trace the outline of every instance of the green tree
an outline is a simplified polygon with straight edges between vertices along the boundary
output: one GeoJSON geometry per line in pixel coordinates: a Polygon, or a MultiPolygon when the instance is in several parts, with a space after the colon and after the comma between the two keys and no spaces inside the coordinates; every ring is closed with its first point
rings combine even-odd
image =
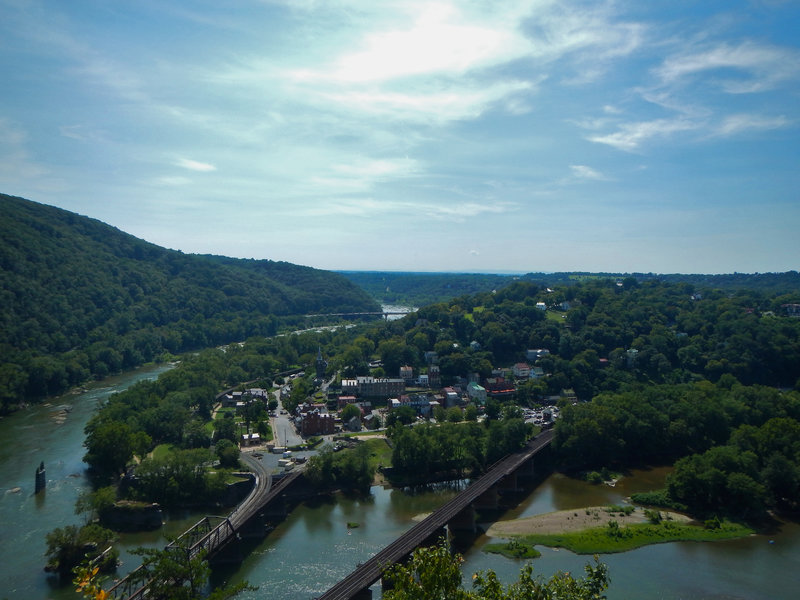
{"type": "Polygon", "coordinates": [[[80,493],[76,501],[75,510],[75,514],[85,514],[87,524],[98,517],[102,520],[104,512],[113,507],[117,499],[117,493],[116,486],[106,486],[98,489],[92,492],[85,491],[80,493]]]}
{"type": "Polygon", "coordinates": [[[240,451],[238,446],[229,440],[227,439],[221,439],[215,446],[215,452],[221,466],[225,468],[236,468],[239,464],[240,451]]]}
{"type": "Polygon", "coordinates": [[[214,437],[216,441],[223,440],[228,440],[235,443],[237,442],[236,425],[233,415],[227,412],[222,419],[218,419],[214,421],[214,427],[215,433],[214,437]]]}
{"type": "Polygon", "coordinates": [[[587,564],[585,568],[586,578],[577,579],[568,573],[558,572],[548,580],[533,577],[533,571],[530,565],[523,568],[517,581],[505,586],[499,581],[495,572],[491,570],[475,574],[472,579],[473,591],[467,591],[462,587],[461,556],[451,552],[443,540],[436,546],[416,549],[407,563],[392,565],[384,575],[389,583],[389,590],[383,593],[386,600],[594,600],[607,598],[604,593],[609,584],[608,568],[595,558],[595,565],[587,564]]]}
{"type": "MultiPolygon", "coordinates": [[[[48,560],[47,569],[57,572],[62,578],[71,574],[72,570],[87,558],[95,558],[109,546],[116,538],[114,532],[93,523],[80,527],[69,525],[53,530],[46,535],[46,556],[48,560]]],[[[103,571],[113,570],[116,566],[118,553],[114,551],[108,554],[100,567],[103,571]]]]}
{"type": "Polygon", "coordinates": [[[398,408],[394,409],[387,414],[386,423],[387,428],[397,423],[408,425],[416,420],[416,413],[413,408],[406,406],[401,406],[398,408]]]}
{"type": "Polygon", "coordinates": [[[127,424],[114,421],[103,421],[97,422],[93,420],[87,424],[86,432],[87,437],[83,445],[88,449],[84,459],[91,468],[104,475],[119,475],[134,455],[134,443],[133,432],[127,424]]]}
{"type": "Polygon", "coordinates": [[[142,557],[142,569],[135,572],[137,580],[143,584],[147,583],[148,592],[147,597],[156,600],[197,600],[204,598],[211,600],[221,600],[233,597],[243,590],[256,590],[246,582],[215,588],[210,595],[206,596],[210,571],[204,551],[190,558],[188,548],[182,547],[175,540],[174,545],[163,550],[159,549],[143,548],[136,549],[132,553],[142,557]]]}
{"type": "Polygon", "coordinates": [[[462,410],[458,407],[452,407],[447,410],[446,414],[447,418],[447,421],[451,423],[458,423],[462,421],[464,417],[462,410]]]}
{"type": "Polygon", "coordinates": [[[349,422],[353,417],[361,418],[361,408],[355,404],[347,404],[342,410],[340,414],[341,419],[343,423],[349,422]]]}

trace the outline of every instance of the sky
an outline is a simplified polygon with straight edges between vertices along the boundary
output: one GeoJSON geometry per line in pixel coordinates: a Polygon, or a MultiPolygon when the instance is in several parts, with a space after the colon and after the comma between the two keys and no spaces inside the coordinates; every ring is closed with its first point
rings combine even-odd
{"type": "Polygon", "coordinates": [[[682,273],[777,272],[800,268],[800,2],[793,0],[591,0],[425,0],[185,0],[0,0],[0,192],[63,208],[102,221],[145,240],[184,252],[285,261],[330,270],[501,272],[580,271],[682,273]]]}

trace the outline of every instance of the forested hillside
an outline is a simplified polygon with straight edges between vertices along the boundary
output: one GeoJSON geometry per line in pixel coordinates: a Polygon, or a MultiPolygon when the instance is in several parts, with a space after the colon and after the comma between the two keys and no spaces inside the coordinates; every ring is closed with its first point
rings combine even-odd
{"type": "MultiPolygon", "coordinates": [[[[554,444],[561,466],[573,471],[678,462],[665,492],[656,500],[675,503],[699,515],[727,514],[744,518],[759,518],[772,506],[797,510],[800,485],[800,320],[794,315],[800,292],[773,294],[753,290],[697,292],[691,284],[636,280],[633,276],[623,280],[592,278],[567,286],[544,287],[520,281],[496,292],[458,298],[419,309],[413,316],[386,324],[384,331],[371,339],[387,373],[394,375],[401,364],[425,370],[424,351],[435,350],[443,385],[474,375],[485,383],[495,371],[525,360],[527,348],[550,351],[534,363],[543,370],[540,377],[514,379],[514,401],[522,405],[561,403],[554,444]]],[[[365,357],[358,354],[363,340],[344,351],[345,366],[357,375],[366,368],[365,357]]]]}
{"type": "Polygon", "coordinates": [[[506,275],[463,273],[431,273],[356,271],[341,271],[342,275],[366,291],[374,298],[383,303],[418,307],[463,295],[489,291],[503,287],[514,281],[514,277],[506,275]]]}
{"type": "Polygon", "coordinates": [[[631,278],[639,282],[689,283],[699,291],[710,290],[726,290],[730,291],[747,290],[783,294],[800,290],[800,273],[793,271],[778,273],[688,274],[616,273],[562,272],[549,273],[535,272],[517,275],[474,273],[381,272],[377,271],[341,271],[343,275],[363,289],[379,302],[419,307],[448,300],[464,295],[498,290],[517,281],[524,281],[550,287],[572,285],[591,280],[617,280],[631,278]]]}
{"type": "Polygon", "coordinates": [[[152,360],[166,351],[172,353],[275,333],[280,317],[313,313],[378,310],[377,306],[364,292],[338,274],[281,262],[232,259],[212,256],[187,255],[150,244],[96,220],[15,197],[0,194],[0,394],[0,412],[8,410],[23,400],[58,393],[91,377],[99,377],[152,360]]]}

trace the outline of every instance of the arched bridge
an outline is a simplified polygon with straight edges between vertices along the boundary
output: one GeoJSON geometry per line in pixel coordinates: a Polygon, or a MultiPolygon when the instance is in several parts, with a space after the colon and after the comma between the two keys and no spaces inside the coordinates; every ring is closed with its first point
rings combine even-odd
{"type": "Polygon", "coordinates": [[[370,597],[368,588],[379,579],[386,568],[410,555],[415,548],[426,543],[447,525],[453,528],[474,527],[474,508],[482,502],[493,503],[492,497],[498,486],[502,487],[504,480],[515,476],[517,470],[530,462],[537,454],[550,445],[553,437],[553,430],[546,430],[530,442],[522,451],[509,455],[495,464],[483,475],[463,491],[364,563],[321,596],[317,600],[346,600],[362,596],[370,597]]]}

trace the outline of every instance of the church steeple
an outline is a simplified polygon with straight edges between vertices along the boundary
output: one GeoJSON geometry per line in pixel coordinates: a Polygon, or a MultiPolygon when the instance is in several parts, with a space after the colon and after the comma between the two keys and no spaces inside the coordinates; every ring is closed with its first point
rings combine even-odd
{"type": "Polygon", "coordinates": [[[316,380],[320,381],[324,380],[326,370],[328,365],[327,361],[323,358],[321,350],[321,345],[318,348],[318,354],[315,365],[316,371],[316,380]]]}

